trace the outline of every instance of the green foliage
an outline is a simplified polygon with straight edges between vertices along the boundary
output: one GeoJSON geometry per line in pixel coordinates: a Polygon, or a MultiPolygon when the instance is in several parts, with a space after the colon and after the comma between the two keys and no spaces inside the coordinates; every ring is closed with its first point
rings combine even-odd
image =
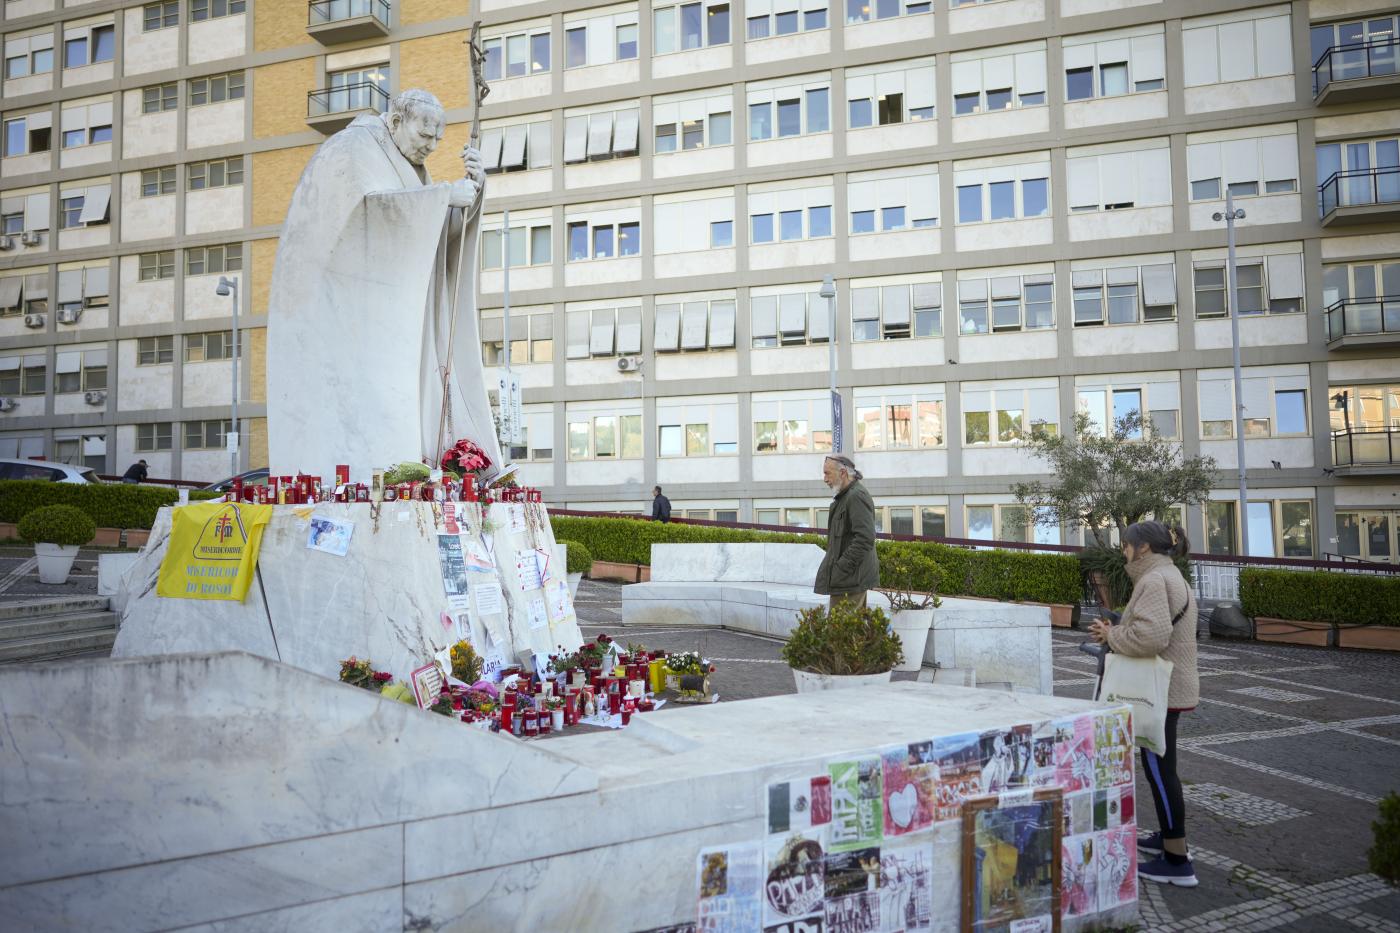
{"type": "Polygon", "coordinates": [[[423,464],[414,462],[404,462],[386,471],[384,480],[387,485],[394,485],[407,482],[425,482],[430,478],[431,472],[429,467],[423,464]]]}
{"type": "Polygon", "coordinates": [[[1239,588],[1242,612],[1247,616],[1347,624],[1367,624],[1400,626],[1400,576],[1381,576],[1329,571],[1295,571],[1244,567],[1240,573],[1239,588]]]}
{"type": "MultiPolygon", "coordinates": [[[[1079,602],[1082,586],[1079,565],[1073,554],[1043,554],[1015,551],[969,549],[925,541],[905,542],[877,541],[877,551],[881,564],[881,587],[891,589],[904,584],[912,591],[1072,605],[1079,602]],[[929,558],[931,562],[915,561],[912,572],[897,578],[889,569],[895,554],[910,552],[929,558]]],[[[810,543],[825,548],[825,535],[767,532],[745,529],[652,522],[622,518],[550,516],[556,538],[584,543],[596,560],[649,566],[652,543],[764,542],[777,543],[810,543]]]]}
{"type": "Polygon", "coordinates": [[[593,561],[593,556],[587,547],[577,541],[561,540],[557,539],[556,543],[564,545],[566,549],[566,573],[587,573],[591,568],[593,561]]]}
{"type": "Polygon", "coordinates": [[[1073,435],[1035,433],[1022,446],[1048,463],[1052,480],[1015,484],[1012,489],[1019,503],[1035,509],[1041,523],[1100,529],[1115,525],[1120,531],[1150,515],[1167,515],[1174,505],[1194,505],[1204,501],[1216,482],[1215,460],[1209,457],[1185,457],[1178,442],[1163,437],[1134,410],[1116,421],[1105,435],[1083,411],[1075,415],[1073,435]]]}
{"type": "MultiPolygon", "coordinates": [[[[1095,572],[1102,573],[1111,593],[1112,603],[1111,609],[1121,608],[1129,601],[1133,588],[1133,582],[1126,569],[1126,559],[1121,549],[1099,545],[1092,545],[1083,549],[1078,556],[1083,576],[1088,577],[1095,572]]],[[[1193,581],[1189,557],[1173,557],[1174,563],[1188,585],[1193,581]]]]}
{"type": "Polygon", "coordinates": [[[817,607],[799,612],[799,623],[782,649],[782,656],[791,667],[820,674],[851,675],[882,673],[891,670],[904,659],[901,642],[890,628],[888,620],[881,609],[859,608],[838,602],[833,608],[817,607]]]}
{"type": "Polygon", "coordinates": [[[930,587],[938,574],[937,564],[931,557],[912,548],[897,546],[889,549],[881,558],[881,588],[885,590],[893,610],[920,610],[936,607],[942,603],[930,587]]]}
{"type": "Polygon", "coordinates": [[[69,505],[51,505],[37,508],[22,517],[17,528],[20,538],[31,543],[46,543],[64,546],[85,545],[93,539],[97,526],[88,514],[80,509],[69,505]]]}
{"type": "MultiPolygon", "coordinates": [[[[34,480],[0,481],[0,522],[17,522],[19,518],[38,507],[57,504],[72,505],[87,513],[99,528],[151,529],[160,507],[173,505],[179,500],[175,488],[126,484],[73,484],[34,480]]],[[[203,494],[192,491],[191,500],[217,498],[219,494],[203,494]]]]}
{"type": "Polygon", "coordinates": [[[1393,886],[1400,886],[1400,794],[1393,791],[1380,801],[1378,819],[1372,823],[1373,843],[1367,854],[1370,870],[1393,886]]]}

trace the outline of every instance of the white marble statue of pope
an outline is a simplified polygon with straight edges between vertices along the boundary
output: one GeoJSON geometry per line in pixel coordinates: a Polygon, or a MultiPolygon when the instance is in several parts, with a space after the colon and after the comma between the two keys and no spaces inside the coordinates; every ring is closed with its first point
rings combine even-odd
{"type": "Polygon", "coordinates": [[[422,459],[435,465],[443,450],[464,436],[476,442],[493,462],[487,480],[502,472],[503,462],[484,381],[474,284],[479,215],[485,176],[478,151],[463,149],[464,179],[433,184],[423,163],[443,137],[444,111],[438,99],[424,90],[408,90],[395,97],[385,115],[362,115],[323,144],[305,169],[294,192],[276,257],[268,306],[267,387],[269,466],[274,474],[306,473],[332,479],[336,464],[349,464],[352,481],[369,483],[371,470],[422,459]],[[455,317],[447,426],[440,431],[450,332],[455,317]]]}

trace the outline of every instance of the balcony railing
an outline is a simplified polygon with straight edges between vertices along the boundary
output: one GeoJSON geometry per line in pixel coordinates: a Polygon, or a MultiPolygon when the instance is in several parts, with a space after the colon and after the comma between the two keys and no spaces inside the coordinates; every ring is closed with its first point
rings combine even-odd
{"type": "Polygon", "coordinates": [[[388,92],[372,81],[363,81],[339,87],[319,89],[308,92],[308,119],[312,120],[364,110],[382,112],[387,109],[389,101],[388,92]]]}
{"type": "Polygon", "coordinates": [[[1332,433],[1333,461],[1337,467],[1400,467],[1400,426],[1385,427],[1357,427],[1332,433]]]}
{"type": "Polygon", "coordinates": [[[1391,204],[1400,205],[1400,166],[1387,166],[1375,168],[1336,172],[1319,186],[1322,216],[1325,218],[1340,208],[1361,207],[1391,204]]]}
{"type": "Polygon", "coordinates": [[[1332,84],[1375,77],[1395,76],[1400,73],[1400,37],[1393,37],[1386,40],[1373,43],[1355,43],[1332,47],[1322,54],[1312,69],[1314,97],[1321,96],[1332,84]]]}
{"type": "Polygon", "coordinates": [[[308,27],[324,26],[351,19],[362,17],[372,17],[378,20],[387,28],[390,20],[390,6],[387,0],[310,0],[308,11],[308,27]]]}
{"type": "Polygon", "coordinates": [[[1329,343],[1346,337],[1388,335],[1400,340],[1400,296],[1384,296],[1372,298],[1357,298],[1340,300],[1327,308],[1325,312],[1327,323],[1329,343]]]}

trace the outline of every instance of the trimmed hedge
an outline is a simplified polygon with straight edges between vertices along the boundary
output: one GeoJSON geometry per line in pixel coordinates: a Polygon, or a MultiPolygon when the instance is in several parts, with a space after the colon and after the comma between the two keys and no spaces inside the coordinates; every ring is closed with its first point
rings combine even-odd
{"type": "MultiPolygon", "coordinates": [[[[918,588],[944,595],[982,597],[1006,601],[1028,601],[1072,605],[1079,602],[1082,586],[1078,560],[1073,554],[1042,554],[1002,550],[974,550],[931,542],[901,542],[878,540],[877,553],[885,555],[895,548],[912,548],[933,559],[936,573],[918,588]]],[[[825,535],[766,532],[754,530],[641,521],[632,519],[550,516],[556,537],[580,542],[590,550],[597,561],[649,565],[652,543],[772,542],[777,543],[810,543],[825,548],[825,535]]]]}
{"type": "MultiPolygon", "coordinates": [[[[40,507],[57,504],[74,506],[87,513],[98,527],[126,529],[151,529],[160,507],[174,505],[178,500],[178,492],[174,488],[125,484],[75,484],[36,480],[0,480],[0,522],[16,522],[26,514],[40,507]]],[[[191,491],[191,501],[217,498],[222,494],[197,491],[191,491]]]]}
{"type": "Polygon", "coordinates": [[[1400,626],[1400,576],[1381,576],[1329,571],[1292,571],[1245,567],[1240,571],[1239,588],[1242,612],[1251,618],[1264,617],[1286,620],[1400,626]]]}
{"type": "Polygon", "coordinates": [[[96,533],[96,526],[90,516],[82,510],[70,505],[51,505],[38,508],[23,516],[18,523],[17,531],[21,539],[31,543],[42,543],[60,546],[81,546],[91,541],[96,533]]]}

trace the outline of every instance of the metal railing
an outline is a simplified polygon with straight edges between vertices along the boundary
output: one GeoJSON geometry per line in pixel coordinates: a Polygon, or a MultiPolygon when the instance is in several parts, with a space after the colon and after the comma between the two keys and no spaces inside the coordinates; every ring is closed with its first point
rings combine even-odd
{"type": "Polygon", "coordinates": [[[1324,218],[1339,208],[1394,203],[1400,203],[1400,166],[1385,166],[1374,168],[1342,171],[1336,172],[1319,186],[1321,214],[1324,218]]]}
{"type": "Polygon", "coordinates": [[[387,0],[310,0],[308,7],[308,27],[321,26],[359,17],[372,16],[387,27],[390,23],[390,6],[387,0]]]}
{"type": "Polygon", "coordinates": [[[319,89],[308,92],[308,118],[320,117],[360,110],[384,111],[388,108],[389,98],[388,93],[378,85],[370,81],[362,81],[340,87],[319,89]]]}
{"type": "Polygon", "coordinates": [[[1370,298],[1353,298],[1340,300],[1325,309],[1329,342],[1348,336],[1392,334],[1400,338],[1400,296],[1381,296],[1370,298]]]}
{"type": "Polygon", "coordinates": [[[1393,426],[1383,427],[1354,427],[1348,430],[1332,432],[1333,462],[1337,467],[1375,465],[1400,465],[1400,427],[1393,426]]]}
{"type": "Polygon", "coordinates": [[[1324,52],[1312,68],[1314,97],[1318,96],[1331,83],[1381,76],[1396,75],[1400,72],[1400,37],[1393,37],[1387,40],[1371,43],[1352,43],[1331,47],[1324,52]]]}

